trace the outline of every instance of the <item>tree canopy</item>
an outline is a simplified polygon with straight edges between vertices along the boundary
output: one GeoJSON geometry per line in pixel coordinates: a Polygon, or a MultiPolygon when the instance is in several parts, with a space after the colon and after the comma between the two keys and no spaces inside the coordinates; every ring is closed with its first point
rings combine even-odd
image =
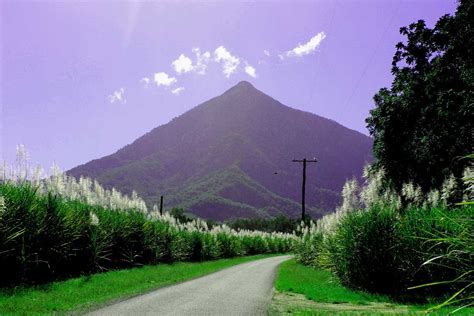
{"type": "Polygon", "coordinates": [[[374,138],[375,167],[384,168],[389,179],[399,188],[404,182],[413,181],[426,191],[440,186],[444,179],[451,173],[459,178],[468,161],[460,158],[472,152],[473,145],[474,83],[474,1],[461,1],[454,16],[446,15],[440,18],[433,29],[428,28],[423,20],[418,21],[400,29],[400,33],[406,37],[405,41],[397,44],[392,66],[393,81],[390,88],[383,88],[374,96],[375,106],[366,121],[370,133],[374,138]]]}

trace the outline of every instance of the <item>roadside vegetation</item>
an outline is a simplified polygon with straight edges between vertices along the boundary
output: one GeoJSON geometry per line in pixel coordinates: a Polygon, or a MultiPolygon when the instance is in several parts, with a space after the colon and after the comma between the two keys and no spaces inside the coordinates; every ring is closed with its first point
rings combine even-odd
{"type": "MultiPolygon", "coordinates": [[[[386,295],[374,294],[349,288],[342,285],[334,275],[327,269],[315,268],[303,265],[292,260],[280,264],[275,285],[276,292],[269,314],[316,315],[331,315],[335,314],[354,315],[400,314],[407,315],[423,314],[428,309],[436,304],[415,305],[396,302],[386,295]]],[[[452,309],[448,308],[442,308],[429,314],[434,315],[447,315],[452,309]]],[[[464,309],[455,315],[472,315],[474,309],[464,309]]]]}
{"type": "Polygon", "coordinates": [[[130,197],[121,194],[114,189],[106,190],[96,182],[82,178],[77,180],[54,169],[51,175],[45,176],[41,169],[31,170],[27,163],[27,153],[25,147],[19,146],[17,166],[0,172],[0,264],[0,287],[13,287],[29,284],[38,284],[105,271],[135,267],[151,264],[191,261],[203,261],[259,254],[289,252],[295,240],[294,235],[242,230],[236,231],[225,225],[216,225],[209,230],[206,223],[198,219],[182,223],[167,213],[160,215],[155,206],[151,211],[147,209],[144,202],[135,193],[130,197]]]}
{"type": "Polygon", "coordinates": [[[238,230],[244,229],[245,230],[255,230],[269,232],[294,233],[298,227],[299,221],[296,219],[289,218],[288,216],[282,215],[277,216],[269,219],[259,218],[237,219],[228,223],[231,228],[238,230]]]}
{"type": "Polygon", "coordinates": [[[204,262],[182,262],[170,264],[147,265],[143,267],[113,271],[75,278],[64,281],[59,281],[40,286],[0,290],[0,314],[50,314],[70,312],[85,312],[112,302],[125,299],[163,287],[205,275],[235,265],[267,257],[272,255],[257,255],[228,259],[222,259],[204,262]]]}
{"type": "Polygon", "coordinates": [[[474,62],[472,58],[474,43],[474,4],[470,1],[460,1],[456,14],[441,17],[433,29],[428,28],[422,20],[400,29],[401,34],[407,37],[406,41],[397,44],[392,66],[394,80],[390,89],[384,87],[374,98],[376,106],[367,120],[369,130],[374,139],[375,163],[364,171],[365,182],[361,184],[355,179],[347,181],[343,189],[343,204],[337,211],[314,222],[303,223],[299,230],[302,236],[296,251],[296,261],[319,270],[330,271],[338,283],[351,290],[383,295],[397,302],[425,304],[436,301],[428,310],[433,311],[449,307],[449,312],[463,313],[474,305],[474,174],[472,155],[474,111],[474,62]]]}
{"type": "MultiPolygon", "coordinates": [[[[275,232],[294,234],[299,224],[299,219],[291,218],[284,214],[280,214],[270,218],[239,218],[222,222],[224,223],[213,220],[205,220],[206,224],[210,228],[224,224],[237,231],[243,230],[254,231],[258,231],[270,233],[275,232]]],[[[168,213],[182,223],[192,222],[196,218],[192,214],[188,214],[183,208],[172,208],[168,213]]],[[[308,214],[307,216],[308,220],[310,217],[308,214]]]]}
{"type": "Polygon", "coordinates": [[[390,302],[386,296],[353,291],[342,286],[333,276],[329,270],[319,269],[315,269],[311,267],[300,264],[293,259],[286,262],[282,263],[279,269],[275,285],[276,290],[282,292],[291,292],[304,294],[309,299],[323,303],[343,303],[364,304],[370,302],[390,302]]]}
{"type": "MultiPolygon", "coordinates": [[[[366,172],[366,184],[360,187],[355,179],[346,183],[343,193],[344,203],[336,212],[300,228],[302,238],[296,248],[296,258],[298,262],[316,268],[331,271],[340,283],[350,289],[385,295],[398,302],[417,303],[424,304],[431,300],[446,301],[437,307],[453,304],[453,310],[463,306],[471,306],[473,297],[474,229],[474,207],[468,204],[450,206],[447,201],[460,190],[453,187],[453,181],[449,179],[444,184],[441,192],[432,191],[426,196],[418,189],[411,184],[403,185],[402,196],[384,187],[384,172],[380,170],[374,173],[366,172]]],[[[472,170],[465,172],[466,185],[471,183],[465,194],[472,194],[472,170]]]]}

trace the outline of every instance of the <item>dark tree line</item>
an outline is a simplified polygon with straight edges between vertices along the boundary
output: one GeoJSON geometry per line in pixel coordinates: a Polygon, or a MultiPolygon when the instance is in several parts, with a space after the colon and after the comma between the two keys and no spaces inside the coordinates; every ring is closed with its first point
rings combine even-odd
{"type": "MultiPolygon", "coordinates": [[[[271,218],[239,218],[224,222],[226,224],[231,228],[238,230],[256,230],[266,232],[276,232],[291,233],[297,230],[297,226],[301,222],[297,219],[293,219],[283,214],[280,214],[271,218]]],[[[174,217],[182,223],[186,223],[193,220],[193,216],[188,213],[182,208],[172,208],[169,214],[174,217]]],[[[212,220],[206,220],[208,227],[211,228],[222,223],[212,220]]]]}
{"type": "Polygon", "coordinates": [[[299,220],[290,218],[285,215],[281,214],[277,216],[269,219],[258,218],[240,219],[233,220],[229,224],[229,226],[234,229],[239,230],[243,229],[248,230],[257,230],[267,232],[276,232],[291,233],[297,230],[297,227],[299,223],[299,220]]]}

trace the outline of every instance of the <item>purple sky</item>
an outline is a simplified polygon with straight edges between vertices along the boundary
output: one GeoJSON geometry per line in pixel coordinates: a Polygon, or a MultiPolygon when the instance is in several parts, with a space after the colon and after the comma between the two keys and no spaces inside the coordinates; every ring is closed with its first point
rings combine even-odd
{"type": "Polygon", "coordinates": [[[75,1],[5,1],[0,2],[1,16],[1,30],[0,159],[14,161],[15,145],[21,143],[28,147],[33,162],[48,167],[54,162],[66,169],[113,152],[155,127],[162,124],[229,88],[241,80],[248,80],[256,87],[287,105],[332,119],[350,128],[368,134],[364,121],[373,105],[372,98],[379,88],[389,85],[391,81],[390,67],[395,45],[400,40],[399,27],[423,18],[431,27],[441,15],[455,12],[456,0],[434,0],[310,1],[276,1],[260,3],[231,2],[175,2],[75,1]],[[202,60],[199,64],[193,48],[199,48],[202,60]],[[171,65],[183,53],[180,62],[171,65]]]}

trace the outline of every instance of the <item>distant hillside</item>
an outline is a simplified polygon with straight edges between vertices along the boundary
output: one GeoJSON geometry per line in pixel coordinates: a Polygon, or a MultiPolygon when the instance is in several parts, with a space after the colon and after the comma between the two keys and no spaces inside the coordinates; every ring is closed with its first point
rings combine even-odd
{"type": "Polygon", "coordinates": [[[372,139],[362,134],[349,129],[331,120],[309,113],[287,107],[243,81],[221,95],[201,104],[168,123],[154,129],[113,154],[71,169],[68,173],[77,177],[82,175],[94,178],[106,186],[113,186],[125,193],[135,190],[151,205],[159,202],[159,195],[165,195],[165,207],[183,207],[188,211],[201,217],[220,220],[238,217],[274,216],[280,211],[296,218],[300,211],[301,179],[302,167],[290,161],[294,158],[317,157],[319,163],[307,165],[307,202],[310,215],[317,216],[331,210],[340,203],[340,192],[346,179],[360,176],[365,163],[371,161],[372,139]]]}

